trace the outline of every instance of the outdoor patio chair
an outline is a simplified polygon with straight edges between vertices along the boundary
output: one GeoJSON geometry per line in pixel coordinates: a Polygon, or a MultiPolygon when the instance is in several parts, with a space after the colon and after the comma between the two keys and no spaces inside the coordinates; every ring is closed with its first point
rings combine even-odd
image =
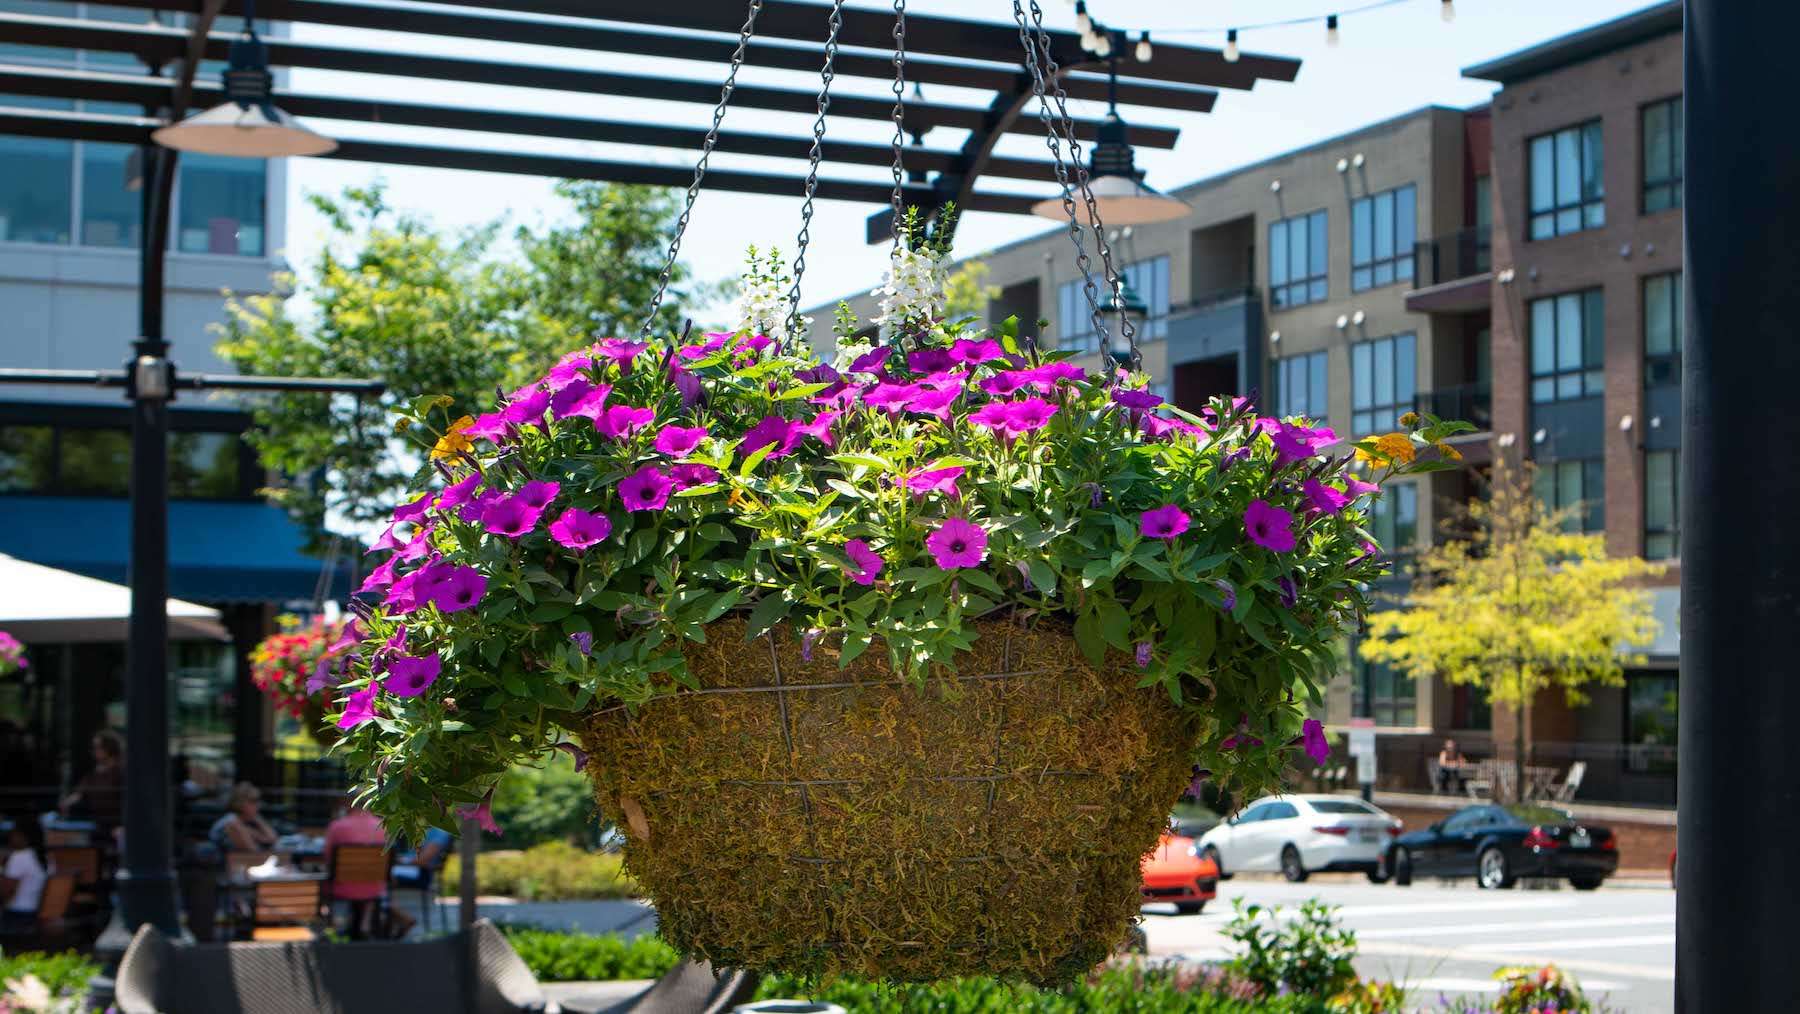
{"type": "Polygon", "coordinates": [[[390,870],[393,864],[393,853],[382,845],[342,844],[332,850],[329,877],[326,884],[326,900],[330,903],[345,901],[350,907],[350,935],[354,938],[360,937],[365,918],[375,926],[385,925],[384,918],[389,897],[390,870]],[[341,894],[341,888],[379,888],[380,896],[370,899],[345,898],[341,894]],[[364,912],[372,905],[374,913],[364,912]]]}
{"type": "Polygon", "coordinates": [[[1552,792],[1552,798],[1558,802],[1568,802],[1573,799],[1583,781],[1587,767],[1586,761],[1578,760],[1573,762],[1563,782],[1555,786],[1552,792]]]}
{"type": "Polygon", "coordinates": [[[255,941],[309,941],[316,936],[315,927],[319,923],[322,901],[322,881],[310,878],[302,880],[264,880],[254,884],[251,937],[255,941]]]}
{"type": "Polygon", "coordinates": [[[115,1003],[121,1014],[182,1014],[217,1011],[238,1014],[388,1014],[417,1011],[435,1014],[506,1014],[547,1011],[550,1006],[529,969],[490,922],[481,919],[467,932],[418,941],[245,943],[215,944],[178,943],[148,924],[139,930],[126,952],[115,978],[115,1003]]]}
{"type": "Polygon", "coordinates": [[[596,1009],[594,1014],[724,1014],[753,999],[759,980],[754,973],[732,969],[721,974],[708,963],[689,959],[673,969],[637,996],[611,1006],[596,1009]]]}
{"type": "Polygon", "coordinates": [[[0,951],[46,950],[51,951],[62,949],[71,943],[71,928],[68,921],[68,911],[75,891],[76,881],[74,874],[59,872],[48,876],[42,889],[34,923],[27,929],[0,934],[0,951]]]}

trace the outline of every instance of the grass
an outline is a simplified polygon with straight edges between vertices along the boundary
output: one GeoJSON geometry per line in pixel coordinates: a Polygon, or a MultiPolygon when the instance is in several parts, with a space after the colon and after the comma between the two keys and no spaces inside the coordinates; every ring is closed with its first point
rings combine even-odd
{"type": "MultiPolygon", "coordinates": [[[[480,895],[513,897],[533,901],[610,899],[635,897],[638,893],[637,884],[622,870],[622,857],[616,853],[588,852],[558,841],[537,845],[522,851],[483,851],[476,862],[477,890],[480,895]]],[[[456,895],[460,884],[460,856],[449,856],[439,882],[442,895],[456,895]]]]}

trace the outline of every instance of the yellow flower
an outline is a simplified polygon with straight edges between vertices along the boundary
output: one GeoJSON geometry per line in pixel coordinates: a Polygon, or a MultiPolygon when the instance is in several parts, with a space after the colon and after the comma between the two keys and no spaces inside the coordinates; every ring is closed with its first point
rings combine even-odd
{"type": "Polygon", "coordinates": [[[1436,448],[1445,459],[1456,461],[1464,460],[1461,452],[1445,441],[1440,441],[1435,444],[1436,448]]]}
{"type": "Polygon", "coordinates": [[[1400,416],[1398,420],[1398,424],[1409,429],[1416,428],[1420,421],[1420,416],[1415,412],[1410,411],[1400,416]]]}
{"type": "Polygon", "coordinates": [[[438,440],[431,453],[433,459],[450,459],[469,453],[473,448],[473,443],[463,432],[474,424],[474,419],[470,416],[465,416],[453,422],[448,430],[438,440]]]}
{"type": "Polygon", "coordinates": [[[1375,439],[1376,449],[1382,459],[1403,464],[1411,463],[1415,456],[1415,446],[1407,433],[1395,432],[1380,436],[1375,439]]]}

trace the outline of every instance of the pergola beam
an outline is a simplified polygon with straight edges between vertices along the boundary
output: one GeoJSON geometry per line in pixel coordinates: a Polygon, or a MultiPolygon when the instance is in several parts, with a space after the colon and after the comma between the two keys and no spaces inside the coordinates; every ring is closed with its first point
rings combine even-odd
{"type": "MultiPolygon", "coordinates": [[[[470,15],[438,10],[398,8],[316,0],[267,0],[257,9],[262,18],[346,28],[390,31],[698,61],[718,65],[729,62],[736,41],[710,36],[676,35],[570,21],[470,15]]],[[[925,84],[993,91],[1009,89],[1018,73],[1016,58],[1008,66],[908,56],[907,80],[925,84]]],[[[1118,84],[1118,101],[1122,104],[1192,112],[1210,112],[1218,96],[1215,90],[1190,85],[1159,83],[1123,77],[1118,84]]],[[[756,38],[747,51],[748,65],[817,74],[821,62],[818,48],[756,38]]],[[[841,50],[834,65],[839,76],[892,79],[890,55],[841,50]]],[[[1070,97],[1105,102],[1108,84],[1102,74],[1072,74],[1064,83],[1070,97]]],[[[119,0],[111,6],[163,11],[197,9],[200,0],[119,0]]],[[[1082,66],[1100,69],[1101,63],[1091,60],[1082,66]]]]}
{"type": "MultiPolygon", "coordinates": [[[[386,75],[714,105],[720,96],[715,82],[375,50],[266,39],[272,65],[386,75]]],[[[170,63],[184,52],[189,33],[156,25],[119,25],[74,19],[0,13],[0,41],[50,47],[130,52],[153,64],[170,63]]],[[[733,106],[809,114],[816,112],[816,94],[804,90],[741,84],[733,92],[733,106]]],[[[935,103],[910,102],[907,111],[908,126],[980,129],[984,115],[981,109],[935,103]]],[[[890,120],[892,100],[840,94],[832,96],[832,115],[869,120],[890,120]]],[[[1180,131],[1161,127],[1132,127],[1132,144],[1172,150],[1180,131]]],[[[221,60],[228,57],[232,33],[210,33],[204,56],[221,60]]],[[[1099,121],[1076,120],[1077,133],[1084,138],[1095,136],[1099,121]]],[[[1042,124],[1021,121],[1016,132],[1043,135],[1042,124]]]]}
{"type": "MultiPolygon", "coordinates": [[[[704,129],[564,116],[462,108],[278,91],[272,98],[278,106],[295,115],[351,122],[390,124],[671,148],[687,152],[699,149],[706,138],[704,129]]],[[[0,94],[22,94],[132,104],[155,110],[167,104],[171,84],[167,79],[139,75],[0,64],[0,94]]],[[[720,131],[717,150],[727,153],[806,160],[813,139],[809,136],[720,131]]],[[[822,151],[827,162],[883,167],[892,163],[890,146],[825,138],[822,151]]],[[[985,167],[985,175],[1047,182],[1055,180],[1054,166],[1048,162],[1011,158],[995,160],[985,167]]],[[[958,153],[908,146],[903,157],[908,170],[947,172],[956,168],[958,153]]],[[[209,106],[224,101],[222,88],[199,83],[194,90],[198,105],[209,106]]]]}
{"type": "MultiPolygon", "coordinates": [[[[550,155],[513,153],[484,149],[340,139],[338,149],[324,158],[437,168],[447,168],[669,187],[685,187],[693,176],[692,168],[550,155]]],[[[0,133],[47,138],[144,145],[160,121],[152,118],[0,106],[0,133]]],[[[708,189],[757,194],[799,196],[803,191],[802,177],[712,168],[706,175],[708,189]]],[[[891,183],[822,178],[818,182],[818,198],[887,205],[891,198],[891,183]]],[[[1036,200],[1030,196],[976,192],[967,200],[967,210],[1025,214],[1036,200]]],[[[929,202],[936,192],[928,185],[908,184],[903,192],[908,201],[929,202]]]]}

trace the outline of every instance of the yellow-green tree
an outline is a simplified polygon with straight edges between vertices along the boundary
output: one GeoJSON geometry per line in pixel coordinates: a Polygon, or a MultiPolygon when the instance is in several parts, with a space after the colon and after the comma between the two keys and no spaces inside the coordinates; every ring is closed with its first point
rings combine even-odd
{"type": "Polygon", "coordinates": [[[1622,684],[1625,664],[1639,664],[1630,647],[1650,642],[1659,629],[1641,580],[1663,569],[1637,558],[1607,557],[1602,537],[1568,531],[1569,512],[1549,512],[1531,490],[1532,466],[1514,470],[1498,459],[1483,497],[1468,504],[1453,536],[1425,552],[1418,561],[1415,584],[1397,608],[1371,613],[1359,651],[1364,660],[1389,663],[1416,679],[1438,675],[1451,683],[1478,686],[1491,702],[1513,709],[1515,716],[1513,786],[1523,790],[1528,703],[1542,690],[1560,687],[1571,706],[1586,702],[1585,687],[1622,684]]]}
{"type": "Polygon", "coordinates": [[[964,263],[948,275],[945,286],[945,317],[951,321],[970,316],[985,319],[989,302],[1000,295],[999,287],[985,283],[991,269],[985,262],[972,260],[964,263]]]}

